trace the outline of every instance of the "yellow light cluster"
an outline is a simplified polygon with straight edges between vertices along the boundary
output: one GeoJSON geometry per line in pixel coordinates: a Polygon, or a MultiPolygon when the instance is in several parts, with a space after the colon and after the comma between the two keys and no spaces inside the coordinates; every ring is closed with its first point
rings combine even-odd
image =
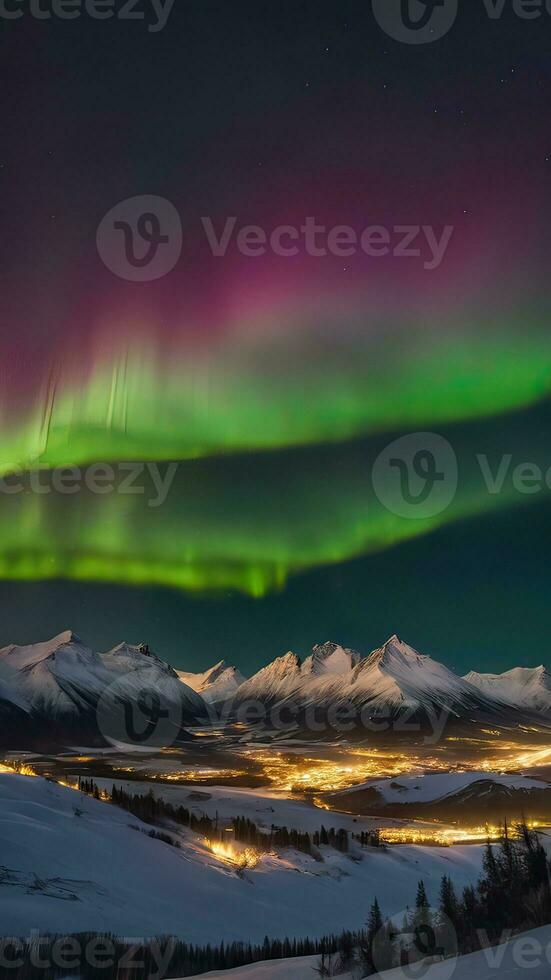
{"type": "Polygon", "coordinates": [[[14,773],[27,776],[37,776],[38,774],[32,767],[26,764],[19,764],[14,762],[13,764],[9,765],[2,763],[0,766],[0,773],[14,773]]]}
{"type": "Polygon", "coordinates": [[[263,774],[272,785],[280,791],[303,793],[323,790],[329,792],[347,788],[370,779],[391,777],[416,768],[410,756],[379,752],[373,749],[368,750],[354,749],[342,750],[336,758],[326,759],[317,757],[295,756],[274,750],[266,751],[250,748],[245,754],[257,765],[261,767],[263,774]]]}
{"type": "Polygon", "coordinates": [[[211,782],[217,779],[237,778],[247,774],[242,770],[223,769],[215,770],[217,769],[195,769],[176,771],[168,773],[160,773],[152,774],[147,778],[158,781],[179,782],[211,782]]]}
{"type": "Polygon", "coordinates": [[[217,780],[221,779],[225,780],[242,777],[248,774],[245,770],[232,769],[199,768],[174,770],[167,772],[154,772],[130,766],[124,767],[118,766],[113,768],[113,772],[122,773],[139,773],[142,778],[147,781],[174,782],[184,783],[195,782],[207,782],[212,783],[217,780]]]}
{"type": "Polygon", "coordinates": [[[242,850],[229,843],[212,841],[206,839],[205,843],[210,851],[217,857],[227,863],[238,868],[245,869],[250,869],[256,867],[261,856],[253,848],[246,848],[242,850]]]}
{"type": "MultiPolygon", "coordinates": [[[[388,844],[413,844],[420,845],[424,844],[442,846],[450,846],[455,844],[492,841],[500,840],[503,828],[493,825],[480,826],[455,828],[405,827],[381,828],[381,840],[388,844]]],[[[535,822],[529,822],[529,828],[534,829],[541,825],[535,822]]],[[[511,837],[516,837],[516,831],[512,827],[510,833],[511,837]]]]}

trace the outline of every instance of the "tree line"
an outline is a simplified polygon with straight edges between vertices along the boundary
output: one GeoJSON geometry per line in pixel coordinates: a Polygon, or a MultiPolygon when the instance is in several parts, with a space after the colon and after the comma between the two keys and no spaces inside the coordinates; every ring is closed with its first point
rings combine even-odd
{"type": "MultiPolygon", "coordinates": [[[[316,849],[323,845],[332,847],[343,853],[347,853],[349,849],[349,833],[344,829],[326,828],[322,825],[320,829],[312,834],[283,826],[272,825],[269,832],[260,829],[255,822],[243,816],[232,819],[229,828],[226,821],[221,822],[217,814],[214,818],[204,813],[198,815],[182,805],[175,805],[156,796],[151,788],[145,794],[131,793],[113,784],[110,793],[100,789],[93,779],[78,778],[78,790],[96,799],[104,799],[126,810],[147,824],[154,824],[171,821],[207,838],[214,842],[228,841],[228,829],[231,834],[231,839],[255,848],[260,853],[267,853],[278,847],[290,847],[316,857],[316,849]]],[[[165,843],[175,843],[169,837],[165,843]]]]}
{"type": "MultiPolygon", "coordinates": [[[[488,840],[484,853],[482,874],[476,886],[465,887],[459,896],[450,877],[445,875],[441,880],[437,910],[430,909],[424,882],[419,880],[414,905],[400,925],[383,919],[378,901],[374,900],[370,910],[364,942],[357,949],[340,958],[339,965],[344,969],[358,953],[366,976],[430,955],[440,956],[471,953],[497,944],[512,934],[551,923],[551,889],[550,864],[538,835],[523,822],[516,827],[513,835],[505,821],[498,843],[494,845],[488,840]]],[[[322,976],[333,975],[325,962],[320,967],[322,976]]]]}
{"type": "MultiPolygon", "coordinates": [[[[317,940],[308,938],[279,940],[266,937],[261,944],[237,942],[216,944],[197,945],[165,937],[132,944],[111,934],[82,933],[70,936],[49,935],[20,940],[14,939],[0,941],[2,948],[0,959],[0,980],[55,980],[76,975],[83,980],[167,980],[171,978],[199,975],[214,970],[232,969],[262,961],[319,954],[324,957],[337,952],[343,944],[343,937],[329,936],[317,940]]],[[[356,945],[363,940],[363,933],[350,934],[350,941],[356,945]]]]}

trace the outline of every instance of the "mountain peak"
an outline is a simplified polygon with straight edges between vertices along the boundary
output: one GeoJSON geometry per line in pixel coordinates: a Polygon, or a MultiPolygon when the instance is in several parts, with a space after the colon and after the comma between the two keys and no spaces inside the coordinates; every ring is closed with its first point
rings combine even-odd
{"type": "Polygon", "coordinates": [[[312,649],[312,653],[324,658],[332,655],[336,650],[340,648],[340,645],[333,641],[327,641],[322,644],[316,644],[312,649]]]}
{"type": "Polygon", "coordinates": [[[300,657],[292,651],[288,651],[288,652],[276,658],[264,668],[267,672],[271,672],[284,674],[287,670],[295,671],[300,669],[301,663],[300,657]]]}
{"type": "Polygon", "coordinates": [[[247,698],[264,697],[272,700],[288,695],[301,681],[301,658],[295,653],[289,650],[287,653],[274,659],[242,684],[238,690],[237,697],[242,700],[247,698]]]}
{"type": "Polygon", "coordinates": [[[71,629],[64,631],[54,637],[48,642],[48,646],[57,647],[71,643],[82,643],[80,637],[75,633],[71,629]]]}
{"type": "Polygon", "coordinates": [[[210,703],[223,700],[234,695],[239,686],[245,682],[245,678],[235,666],[229,666],[223,658],[218,663],[201,673],[186,672],[178,670],[177,675],[180,681],[202,696],[204,700],[210,703]]]}
{"type": "Polygon", "coordinates": [[[378,663],[382,667],[389,666],[396,663],[400,663],[406,666],[419,666],[424,663],[430,662],[431,658],[420,653],[399,638],[396,633],[379,648],[372,652],[368,658],[368,662],[374,664],[378,663]]]}
{"type": "Polygon", "coordinates": [[[349,672],[361,662],[361,655],[355,651],[344,647],[332,641],[328,641],[323,644],[314,645],[310,656],[305,659],[302,669],[303,675],[316,674],[327,674],[342,675],[349,672]]]}
{"type": "Polygon", "coordinates": [[[405,645],[398,635],[395,632],[386,642],[385,646],[389,644],[392,644],[405,645]]]}
{"type": "Polygon", "coordinates": [[[535,668],[523,667],[513,668],[500,674],[470,672],[465,679],[481,690],[493,696],[497,696],[508,703],[540,712],[551,713],[551,675],[544,665],[535,668]]]}

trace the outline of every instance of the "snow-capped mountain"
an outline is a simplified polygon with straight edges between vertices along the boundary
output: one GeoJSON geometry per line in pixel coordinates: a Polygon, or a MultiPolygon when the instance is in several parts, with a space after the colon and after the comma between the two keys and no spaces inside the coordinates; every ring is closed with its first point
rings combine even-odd
{"type": "Polygon", "coordinates": [[[192,673],[181,671],[176,672],[179,680],[200,695],[207,702],[213,704],[231,698],[246,679],[235,666],[228,666],[223,659],[217,664],[202,673],[192,673]]]}
{"type": "Polygon", "coordinates": [[[534,668],[515,668],[501,674],[479,673],[472,671],[465,676],[465,680],[489,696],[499,698],[514,706],[542,713],[551,714],[551,675],[544,666],[534,668]]]}
{"type": "Polygon", "coordinates": [[[257,673],[237,690],[235,700],[237,704],[249,699],[271,705],[278,703],[303,709],[313,706],[325,708],[352,705],[358,711],[366,710],[369,716],[390,718],[399,715],[431,714],[446,712],[455,717],[467,717],[473,714],[489,716],[503,715],[508,706],[497,696],[489,696],[430,657],[421,654],[394,635],[383,646],[364,658],[354,651],[329,643],[314,648],[313,653],[302,663],[296,654],[290,653],[277,659],[257,673]]]}
{"type": "Polygon", "coordinates": [[[242,684],[235,693],[238,702],[249,700],[259,700],[264,703],[275,703],[290,698],[302,701],[314,698],[322,701],[331,691],[337,692],[344,680],[351,676],[353,669],[361,662],[361,655],[355,651],[347,649],[333,642],[327,642],[313,647],[312,653],[302,662],[297,654],[289,652],[271,662],[242,684]]]}
{"type": "Polygon", "coordinates": [[[353,650],[345,648],[333,642],[327,642],[323,644],[314,646],[311,655],[305,659],[300,673],[304,676],[313,675],[317,676],[328,675],[342,676],[348,673],[361,662],[361,654],[353,650]]]}
{"type": "Polygon", "coordinates": [[[425,655],[421,654],[394,635],[388,641],[359,664],[352,674],[346,695],[354,701],[369,705],[376,714],[389,708],[397,710],[421,710],[428,706],[449,710],[454,713],[463,713],[480,707],[495,708],[495,700],[483,695],[467,681],[459,677],[442,664],[425,655]]]}
{"type": "Polygon", "coordinates": [[[264,703],[271,703],[280,701],[300,689],[302,680],[301,667],[301,661],[297,654],[289,652],[277,658],[259,671],[241,685],[236,692],[236,698],[238,702],[258,700],[264,703]]]}
{"type": "MultiPolygon", "coordinates": [[[[170,715],[172,726],[194,725],[212,716],[212,706],[224,709],[224,719],[233,721],[244,702],[259,702],[269,708],[292,709],[291,730],[309,730],[304,717],[311,708],[329,720],[329,711],[353,708],[354,722],[341,730],[350,732],[355,726],[365,734],[366,720],[406,718],[428,724],[439,738],[445,724],[479,721],[510,727],[531,722],[549,723],[551,712],[551,676],[542,668],[519,668],[502,675],[468,674],[464,679],[430,657],[422,654],[395,635],[367,657],[331,641],[316,646],[304,661],[293,651],[277,658],[246,680],[237,668],[222,661],[202,673],[177,671],[145,647],[124,643],[103,654],[93,651],[69,630],[48,641],[27,646],[12,645],[0,650],[0,715],[4,730],[32,732],[37,725],[50,734],[55,730],[80,734],[80,741],[98,734],[98,709],[107,707],[113,713],[128,712],[144,697],[170,715]]],[[[341,729],[329,721],[325,737],[336,737],[341,729]]]]}
{"type": "Polygon", "coordinates": [[[103,654],[92,651],[72,631],[67,631],[46,642],[27,646],[9,646],[0,650],[0,676],[3,688],[0,694],[13,711],[24,711],[32,720],[90,733],[96,726],[98,703],[109,706],[111,700],[114,705],[132,704],[150,693],[163,701],[163,710],[172,710],[171,716],[185,724],[204,717],[204,704],[199,695],[181,682],[174,669],[144,648],[123,644],[103,654]]]}

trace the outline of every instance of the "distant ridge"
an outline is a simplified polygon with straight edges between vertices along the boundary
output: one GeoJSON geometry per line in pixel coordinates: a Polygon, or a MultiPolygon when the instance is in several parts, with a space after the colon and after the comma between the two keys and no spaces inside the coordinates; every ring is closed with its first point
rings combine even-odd
{"type": "Polygon", "coordinates": [[[231,721],[247,701],[269,709],[280,708],[297,712],[299,730],[307,711],[354,708],[357,718],[388,718],[433,719],[444,715],[466,726],[478,722],[508,728],[535,723],[551,724],[551,676],[545,668],[516,668],[500,675],[471,672],[463,678],[429,656],[422,654],[395,635],[366,657],[331,640],[315,646],[304,661],[292,650],[276,658],[247,679],[224,659],[201,673],[176,670],[144,645],[121,644],[104,653],[94,652],[70,629],[47,641],[26,646],[10,645],[0,650],[0,720],[13,719],[14,730],[20,732],[22,726],[53,725],[81,739],[93,730],[96,708],[103,693],[116,683],[118,699],[131,703],[148,692],[164,704],[177,705],[184,725],[193,726],[216,718],[212,710],[224,708],[224,721],[231,721]]]}

